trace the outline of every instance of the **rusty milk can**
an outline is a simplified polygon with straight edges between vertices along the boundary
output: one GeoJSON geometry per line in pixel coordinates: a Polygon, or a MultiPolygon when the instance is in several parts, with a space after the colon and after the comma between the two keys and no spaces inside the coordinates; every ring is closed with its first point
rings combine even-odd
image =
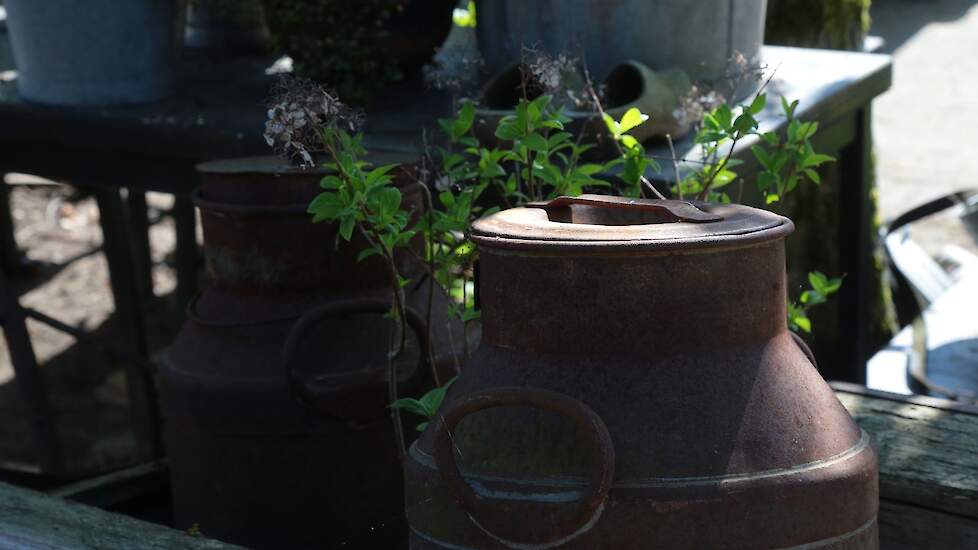
{"type": "MultiPolygon", "coordinates": [[[[201,214],[207,268],[212,284],[188,306],[188,319],[162,364],[161,380],[165,411],[165,435],[171,470],[176,521],[180,529],[197,525],[205,535],[256,548],[397,548],[406,541],[402,472],[389,413],[386,356],[392,326],[385,316],[392,304],[384,264],[356,259],[364,243],[338,243],[336,226],[312,223],[306,207],[318,191],[323,171],[295,171],[271,156],[201,164],[202,182],[194,197],[201,214]]],[[[430,386],[426,337],[427,280],[408,254],[400,258],[402,271],[413,276],[408,292],[409,351],[399,367],[400,395],[414,395],[430,386]]],[[[446,296],[433,296],[432,358],[444,372],[455,366],[455,352],[447,345],[446,296]]],[[[406,204],[421,209],[423,194],[404,169],[398,177],[406,204]]]]}
{"type": "Polygon", "coordinates": [[[579,549],[719,548],[877,548],[878,465],[868,437],[855,424],[786,328],[785,238],[794,228],[789,219],[745,206],[627,199],[586,195],[501,212],[474,223],[473,238],[479,247],[483,341],[446,397],[437,417],[412,447],[405,463],[406,501],[412,549],[572,548],[579,549]]]}

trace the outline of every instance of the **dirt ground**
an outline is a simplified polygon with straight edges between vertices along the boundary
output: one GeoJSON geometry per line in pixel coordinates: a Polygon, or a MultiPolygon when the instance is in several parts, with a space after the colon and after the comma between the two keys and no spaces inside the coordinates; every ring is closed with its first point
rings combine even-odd
{"type": "MultiPolygon", "coordinates": [[[[881,216],[887,221],[919,204],[957,190],[977,187],[978,157],[973,151],[978,139],[973,129],[973,122],[978,119],[978,57],[972,54],[978,50],[978,3],[974,0],[874,0],[872,8],[873,26],[871,32],[887,40],[883,52],[894,55],[893,87],[874,103],[874,133],[881,216]]],[[[946,245],[955,244],[978,254],[978,246],[966,235],[954,212],[931,219],[912,228],[912,237],[932,255],[939,255],[946,245]]]]}
{"type": "MultiPolygon", "coordinates": [[[[23,185],[27,178],[7,176],[16,184],[11,186],[11,205],[17,242],[27,253],[30,277],[16,283],[25,290],[20,303],[112,341],[116,331],[107,265],[101,251],[102,238],[95,201],[64,185],[23,185]]],[[[82,475],[115,469],[129,463],[134,444],[129,425],[125,387],[119,363],[64,334],[39,323],[27,321],[32,342],[51,396],[59,433],[64,443],[70,474],[82,475]]],[[[155,294],[164,298],[146,302],[152,347],[158,350],[173,340],[176,316],[166,297],[175,288],[175,275],[171,263],[174,240],[172,220],[160,214],[172,204],[170,196],[150,194],[151,240],[155,294]]],[[[26,411],[21,401],[8,354],[0,354],[0,466],[34,470],[37,458],[29,430],[26,411]]]]}

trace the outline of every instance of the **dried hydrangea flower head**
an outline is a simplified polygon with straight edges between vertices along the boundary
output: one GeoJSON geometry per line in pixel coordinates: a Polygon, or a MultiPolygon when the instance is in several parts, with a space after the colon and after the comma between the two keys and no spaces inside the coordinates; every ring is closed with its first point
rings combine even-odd
{"type": "Polygon", "coordinates": [[[685,95],[680,98],[679,105],[672,113],[679,127],[695,126],[701,123],[706,113],[711,112],[726,102],[726,98],[715,90],[705,90],[694,84],[685,95]]]}
{"type": "Polygon", "coordinates": [[[556,104],[578,110],[594,110],[590,95],[586,89],[587,83],[582,69],[583,65],[579,59],[562,53],[553,55],[535,48],[524,47],[522,57],[525,85],[528,89],[536,89],[545,94],[552,96],[556,104]]]}
{"type": "Polygon", "coordinates": [[[484,62],[478,50],[468,47],[447,45],[439,50],[431,62],[422,68],[422,74],[426,85],[431,88],[448,92],[457,98],[465,97],[473,95],[477,92],[481,77],[481,72],[484,66],[484,62]]]}
{"type": "Polygon", "coordinates": [[[314,167],[316,155],[325,151],[322,130],[327,127],[341,128],[352,133],[358,132],[362,124],[362,118],[359,113],[342,103],[337,96],[313,81],[285,75],[276,84],[267,105],[267,119],[265,124],[264,139],[268,145],[297,165],[306,168],[314,167]]]}

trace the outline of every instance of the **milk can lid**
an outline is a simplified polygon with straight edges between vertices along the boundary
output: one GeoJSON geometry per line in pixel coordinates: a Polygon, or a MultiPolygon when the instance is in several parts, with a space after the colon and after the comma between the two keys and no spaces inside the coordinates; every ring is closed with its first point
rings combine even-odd
{"type": "Polygon", "coordinates": [[[783,238],[794,230],[789,219],[770,212],[741,205],[723,205],[694,201],[638,199],[597,195],[582,195],[578,197],[563,197],[503,211],[474,222],[472,238],[480,247],[548,251],[589,249],[597,251],[625,251],[644,250],[665,251],[735,247],[783,238]]]}

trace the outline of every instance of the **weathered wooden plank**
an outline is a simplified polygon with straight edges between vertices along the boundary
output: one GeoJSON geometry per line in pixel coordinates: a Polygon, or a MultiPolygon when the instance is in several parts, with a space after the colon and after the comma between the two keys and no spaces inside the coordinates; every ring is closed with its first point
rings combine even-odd
{"type": "Polygon", "coordinates": [[[978,548],[978,526],[975,519],[935,511],[889,500],[881,500],[879,515],[881,550],[919,550],[923,548],[940,549],[971,549],[978,548]]]}
{"type": "Polygon", "coordinates": [[[179,531],[90,507],[47,496],[36,492],[0,483],[0,548],[13,548],[33,550],[80,550],[103,549],[166,550],[180,549],[193,550],[230,550],[238,547],[199,537],[191,536],[179,531]]]}
{"type": "Polygon", "coordinates": [[[970,518],[978,529],[978,415],[975,408],[935,399],[907,398],[890,394],[884,397],[842,390],[837,386],[837,395],[859,425],[871,435],[879,450],[880,468],[880,491],[882,499],[970,518]]]}

